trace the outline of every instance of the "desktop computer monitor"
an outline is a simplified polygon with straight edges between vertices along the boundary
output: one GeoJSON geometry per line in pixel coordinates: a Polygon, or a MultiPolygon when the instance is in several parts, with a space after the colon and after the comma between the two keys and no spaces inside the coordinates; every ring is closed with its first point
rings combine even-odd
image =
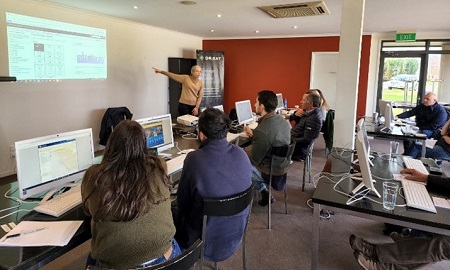
{"type": "Polygon", "coordinates": [[[383,115],[385,119],[384,126],[384,127],[381,131],[385,132],[389,132],[393,118],[392,102],[390,101],[382,100],[380,99],[379,101],[380,115],[383,115]]]}
{"type": "Polygon", "coordinates": [[[282,110],[284,110],[285,109],[283,101],[283,98],[281,93],[277,93],[279,94],[276,94],[277,98],[277,105],[276,109],[277,111],[282,110]]]}
{"type": "Polygon", "coordinates": [[[215,106],[212,107],[218,109],[223,112],[224,112],[224,110],[223,105],[217,105],[215,106]]]}
{"type": "MultiPolygon", "coordinates": [[[[370,155],[370,145],[368,136],[367,131],[365,125],[365,120],[366,119],[362,118],[357,122],[357,132],[361,131],[363,135],[363,140],[366,147],[366,150],[369,155],[369,164],[372,166],[374,166],[371,160],[374,157],[370,155]]],[[[356,160],[354,162],[355,164],[360,161],[356,160]]]]}
{"type": "Polygon", "coordinates": [[[17,171],[17,175],[19,190],[19,198],[24,199],[37,195],[41,193],[59,189],[82,178],[86,169],[88,169],[94,162],[94,157],[92,129],[84,129],[25,140],[16,142],[15,143],[17,171]]]}
{"type": "Polygon", "coordinates": [[[245,101],[241,101],[235,102],[235,105],[238,122],[239,125],[242,125],[253,122],[254,121],[253,116],[250,100],[243,100],[245,101]]]}
{"type": "Polygon", "coordinates": [[[148,148],[157,148],[158,153],[170,149],[174,147],[174,139],[173,135],[171,114],[162,115],[148,118],[136,120],[140,125],[144,128],[146,136],[146,143],[148,148]]]}
{"type": "Polygon", "coordinates": [[[369,163],[369,154],[366,147],[364,140],[364,136],[362,131],[358,131],[357,133],[356,146],[359,163],[361,173],[362,177],[362,181],[352,192],[353,194],[357,194],[361,188],[365,187],[369,190],[368,192],[373,194],[379,197],[381,197],[377,190],[376,190],[374,186],[370,168],[369,163]]]}

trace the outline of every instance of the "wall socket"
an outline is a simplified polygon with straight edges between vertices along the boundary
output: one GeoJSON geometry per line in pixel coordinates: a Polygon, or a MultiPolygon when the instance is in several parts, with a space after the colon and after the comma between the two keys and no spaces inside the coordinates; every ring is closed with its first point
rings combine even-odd
{"type": "Polygon", "coordinates": [[[11,158],[15,158],[15,145],[11,145],[10,148],[10,156],[11,158]]]}

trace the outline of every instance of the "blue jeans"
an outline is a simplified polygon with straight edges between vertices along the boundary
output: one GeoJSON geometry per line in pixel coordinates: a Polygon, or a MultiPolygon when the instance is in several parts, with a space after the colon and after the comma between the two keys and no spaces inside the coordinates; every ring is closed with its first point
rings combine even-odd
{"type": "Polygon", "coordinates": [[[254,166],[252,166],[252,180],[255,184],[255,189],[260,192],[267,189],[266,185],[263,179],[260,171],[254,166]]]}
{"type": "Polygon", "coordinates": [[[148,267],[149,266],[160,264],[170,260],[181,254],[182,252],[175,238],[173,238],[172,241],[172,252],[169,258],[167,260],[163,254],[162,256],[151,260],[147,262],[135,267],[135,269],[139,269],[148,267]]]}
{"type": "MultiPolygon", "coordinates": [[[[428,158],[436,159],[441,160],[450,160],[450,154],[446,151],[440,146],[438,145],[434,145],[435,146],[431,149],[426,147],[426,152],[425,157],[428,158]]],[[[420,158],[421,156],[422,147],[421,145],[413,144],[405,153],[405,155],[408,155],[414,158],[420,158]]]]}
{"type": "MultiPolygon", "coordinates": [[[[151,260],[147,262],[137,266],[134,268],[137,269],[144,268],[149,266],[158,264],[163,263],[174,258],[182,253],[182,252],[175,238],[173,238],[172,241],[172,253],[167,261],[163,254],[161,257],[159,257],[151,260]]],[[[93,258],[92,257],[90,253],[89,252],[88,257],[86,263],[86,269],[88,265],[96,266],[97,267],[101,267],[99,261],[93,258]]]]}

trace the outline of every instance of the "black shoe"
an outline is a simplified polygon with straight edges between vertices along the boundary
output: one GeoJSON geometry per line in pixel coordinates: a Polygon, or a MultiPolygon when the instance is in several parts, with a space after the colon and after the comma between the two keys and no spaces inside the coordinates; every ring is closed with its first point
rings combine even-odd
{"type": "Polygon", "coordinates": [[[296,161],[303,161],[303,159],[299,156],[293,156],[292,155],[291,160],[296,161]]]}
{"type": "MultiPolygon", "coordinates": [[[[258,204],[261,206],[267,206],[269,202],[269,192],[266,190],[265,190],[261,191],[261,193],[262,199],[258,201],[258,204]]],[[[272,196],[271,195],[270,203],[273,204],[275,202],[275,198],[272,196]]]]}

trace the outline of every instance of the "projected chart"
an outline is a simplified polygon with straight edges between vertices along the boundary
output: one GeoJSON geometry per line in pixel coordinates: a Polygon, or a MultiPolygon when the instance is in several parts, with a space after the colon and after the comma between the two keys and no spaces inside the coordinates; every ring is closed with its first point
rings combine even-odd
{"type": "Polygon", "coordinates": [[[106,30],[78,25],[54,21],[10,13],[6,13],[9,65],[10,76],[16,76],[18,80],[45,80],[82,79],[105,79],[107,76],[107,61],[106,30]]]}

